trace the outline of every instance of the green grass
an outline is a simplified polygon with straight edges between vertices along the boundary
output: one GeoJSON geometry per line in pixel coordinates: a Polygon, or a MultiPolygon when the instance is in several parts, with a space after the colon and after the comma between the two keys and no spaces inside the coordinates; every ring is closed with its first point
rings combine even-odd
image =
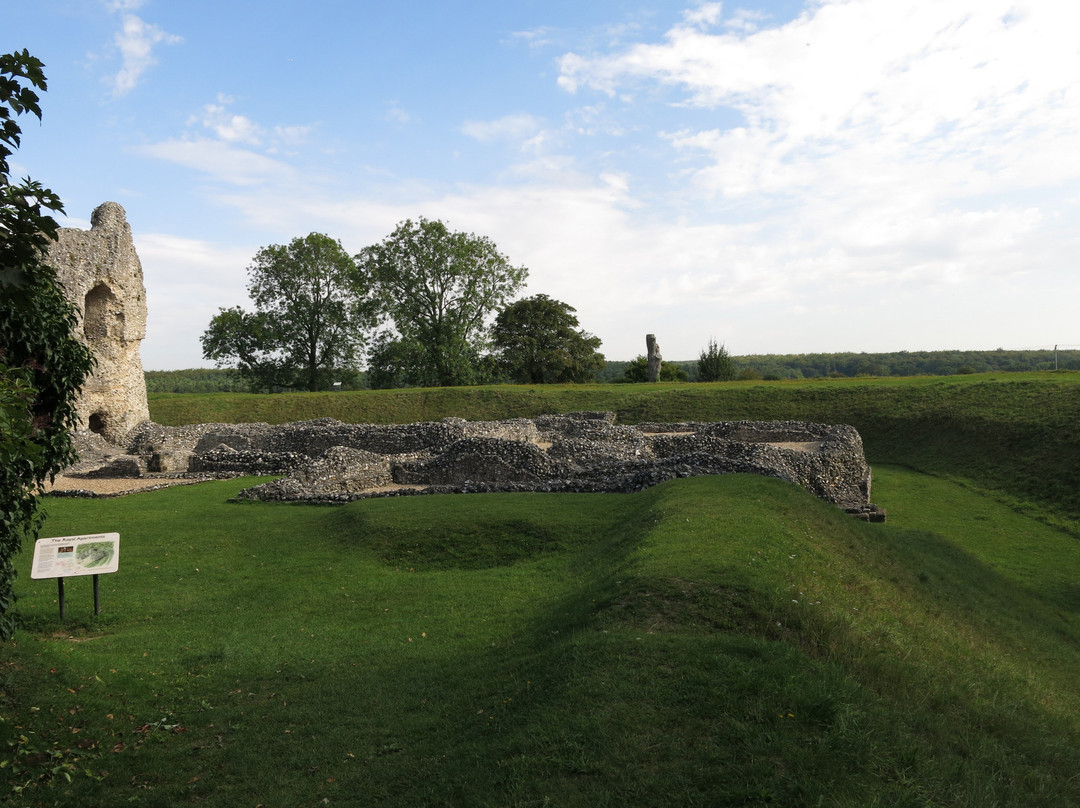
{"type": "Polygon", "coordinates": [[[1080,624],[1080,546],[1076,428],[1080,375],[1020,374],[1008,376],[754,384],[487,388],[266,396],[153,396],[150,411],[158,422],[285,421],[329,415],[354,423],[504,417],[584,409],[615,409],[622,421],[790,418],[855,424],[874,467],[874,499],[890,512],[886,525],[860,524],[794,486],[761,477],[728,476],[674,481],[635,495],[474,495],[368,500],[341,507],[228,502],[249,480],[208,483],[108,500],[48,499],[45,536],[114,531],[121,533],[120,572],[101,577],[103,615],[93,617],[90,579],[68,580],[66,623],[58,620],[55,583],[29,579],[30,548],[18,560],[23,631],[0,651],[0,798],[21,806],[159,805],[258,806],[671,806],[1060,806],[1080,804],[1080,624]]]}
{"type": "Polygon", "coordinates": [[[787,419],[850,424],[860,430],[870,462],[901,465],[931,474],[967,480],[1038,517],[1074,529],[1080,537],[1080,427],[1080,374],[1048,372],[937,377],[689,384],[550,386],[507,386],[270,395],[230,394],[184,395],[157,394],[150,397],[151,418],[166,425],[221,421],[278,423],[327,416],[351,423],[403,423],[455,416],[476,420],[523,417],[580,410],[613,410],[621,423],[690,420],[787,419]]]}
{"type": "Polygon", "coordinates": [[[475,495],[368,500],[337,508],[227,502],[247,480],[210,483],[110,500],[50,500],[46,536],[113,530],[121,533],[121,572],[102,577],[103,616],[92,618],[89,579],[68,581],[68,624],[59,624],[54,583],[29,580],[27,552],[18,586],[26,627],[4,654],[0,776],[18,805],[403,806],[631,805],[1050,806],[1080,804],[1080,697],[1073,682],[1080,657],[1080,546],[1074,538],[960,484],[896,467],[877,469],[876,496],[892,514],[887,525],[860,524],[791,485],[761,477],[729,476],[675,481],[635,495],[475,495]]]}

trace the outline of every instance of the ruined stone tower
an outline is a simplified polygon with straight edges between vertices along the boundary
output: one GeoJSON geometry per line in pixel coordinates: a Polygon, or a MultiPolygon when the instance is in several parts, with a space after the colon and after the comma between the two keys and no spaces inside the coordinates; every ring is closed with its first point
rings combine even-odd
{"type": "Polygon", "coordinates": [[[140,355],[140,341],[145,337],[146,309],[142,270],[123,207],[114,202],[106,202],[94,210],[91,217],[92,230],[61,228],[57,242],[51,246],[48,259],[79,315],[78,334],[91,348],[96,360],[95,368],[85,383],[76,406],[81,425],[117,444],[136,425],[149,419],[145,382],[140,355]]]}

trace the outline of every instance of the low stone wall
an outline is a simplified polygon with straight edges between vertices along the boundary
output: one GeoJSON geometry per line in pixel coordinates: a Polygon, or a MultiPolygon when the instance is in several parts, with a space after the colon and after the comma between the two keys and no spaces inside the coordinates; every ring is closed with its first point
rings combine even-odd
{"type": "Polygon", "coordinates": [[[242,491],[241,498],[333,502],[386,494],[498,491],[635,491],[672,478],[706,474],[751,473],[783,478],[850,512],[876,520],[884,514],[870,503],[871,474],[857,430],[849,426],[793,422],[693,422],[616,425],[613,413],[572,413],[494,422],[469,422],[459,419],[401,425],[351,425],[327,418],[275,426],[264,424],[208,424],[170,428],[146,422],[131,433],[128,459],[110,458],[112,469],[146,468],[147,473],[182,473],[222,476],[246,474],[287,475],[282,479],[242,491]]]}

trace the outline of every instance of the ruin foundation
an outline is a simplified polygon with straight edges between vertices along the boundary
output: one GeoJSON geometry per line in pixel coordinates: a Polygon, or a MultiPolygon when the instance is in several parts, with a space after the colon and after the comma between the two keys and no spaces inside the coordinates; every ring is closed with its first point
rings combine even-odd
{"type": "Polygon", "coordinates": [[[409,494],[514,491],[633,492],[673,478],[711,474],[750,473],[782,478],[859,517],[883,522],[884,513],[870,502],[871,478],[859,434],[852,426],[795,422],[713,422],[614,424],[614,413],[588,412],[491,422],[470,422],[455,418],[404,425],[347,424],[328,418],[274,426],[266,424],[206,424],[169,428],[145,421],[130,433],[127,447],[102,454],[102,442],[73,473],[88,476],[225,477],[247,475],[283,475],[280,479],[241,491],[243,499],[337,503],[366,497],[409,494]]]}

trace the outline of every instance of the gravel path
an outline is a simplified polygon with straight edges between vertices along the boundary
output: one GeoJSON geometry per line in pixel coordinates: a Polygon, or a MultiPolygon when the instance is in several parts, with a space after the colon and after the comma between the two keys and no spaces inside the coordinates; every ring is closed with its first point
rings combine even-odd
{"type": "Polygon", "coordinates": [[[64,476],[60,475],[52,484],[46,483],[44,489],[46,493],[53,492],[88,491],[99,496],[117,496],[178,485],[193,484],[202,480],[187,478],[89,478],[64,476]]]}

